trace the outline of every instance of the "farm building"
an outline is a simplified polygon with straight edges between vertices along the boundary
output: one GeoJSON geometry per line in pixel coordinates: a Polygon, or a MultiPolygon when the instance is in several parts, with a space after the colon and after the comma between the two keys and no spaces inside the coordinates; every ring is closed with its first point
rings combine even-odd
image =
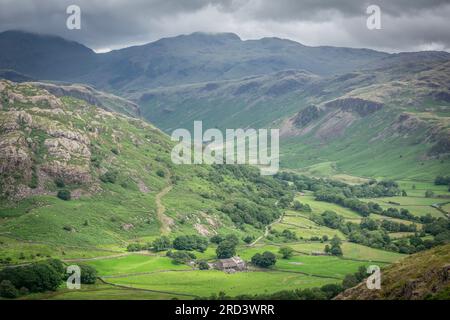
{"type": "Polygon", "coordinates": [[[226,272],[230,272],[241,271],[245,270],[247,267],[245,261],[244,261],[239,257],[236,256],[228,259],[220,259],[215,265],[217,269],[222,270],[226,272]]]}

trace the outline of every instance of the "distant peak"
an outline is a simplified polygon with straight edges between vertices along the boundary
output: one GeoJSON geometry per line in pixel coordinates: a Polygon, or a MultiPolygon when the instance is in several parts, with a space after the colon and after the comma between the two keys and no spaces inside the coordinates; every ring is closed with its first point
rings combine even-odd
{"type": "Polygon", "coordinates": [[[194,32],[187,36],[197,37],[212,38],[224,39],[237,41],[241,41],[241,38],[236,34],[235,33],[223,32],[216,33],[212,32],[194,32]]]}

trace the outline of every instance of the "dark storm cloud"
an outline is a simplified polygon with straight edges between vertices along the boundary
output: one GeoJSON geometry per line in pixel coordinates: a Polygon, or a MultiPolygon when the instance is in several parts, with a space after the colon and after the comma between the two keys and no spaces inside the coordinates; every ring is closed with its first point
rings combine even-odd
{"type": "Polygon", "coordinates": [[[171,0],[0,0],[0,31],[16,29],[55,34],[83,43],[95,49],[114,48],[152,41],[158,38],[197,31],[216,32],[235,32],[245,39],[272,36],[288,38],[311,45],[331,45],[373,48],[392,51],[434,49],[450,49],[450,38],[448,18],[450,14],[450,1],[436,0],[323,0],[171,0]],[[382,30],[369,31],[366,27],[366,7],[371,4],[380,5],[382,12],[382,30]],[[72,4],[80,6],[82,13],[82,30],[67,30],[66,25],[66,7],[72,4]]]}

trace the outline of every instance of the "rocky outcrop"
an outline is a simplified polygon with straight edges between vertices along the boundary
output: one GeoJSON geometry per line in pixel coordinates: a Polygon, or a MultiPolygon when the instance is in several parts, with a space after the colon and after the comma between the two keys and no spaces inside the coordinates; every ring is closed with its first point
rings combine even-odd
{"type": "Polygon", "coordinates": [[[65,183],[85,185],[92,180],[90,164],[91,160],[90,141],[88,135],[72,127],[68,112],[64,111],[64,105],[60,99],[28,84],[17,84],[7,81],[0,81],[0,96],[6,103],[0,112],[0,176],[0,197],[18,199],[37,194],[49,194],[48,183],[60,177],[65,183]]]}
{"type": "Polygon", "coordinates": [[[327,108],[336,109],[338,108],[344,111],[356,113],[360,116],[363,117],[367,116],[383,108],[383,104],[378,102],[363,99],[359,98],[344,98],[342,99],[337,99],[329,102],[324,105],[327,108]]]}
{"type": "Polygon", "coordinates": [[[293,120],[293,124],[297,127],[303,127],[309,124],[320,117],[320,113],[318,108],[313,105],[311,105],[298,112],[296,116],[294,116],[293,120]]]}
{"type": "Polygon", "coordinates": [[[33,85],[46,90],[51,94],[57,97],[67,96],[82,100],[88,103],[88,104],[97,106],[109,111],[114,111],[133,116],[140,116],[140,111],[139,106],[129,101],[116,96],[110,95],[96,90],[88,86],[76,84],[68,85],[55,85],[50,83],[32,82],[33,85]]]}

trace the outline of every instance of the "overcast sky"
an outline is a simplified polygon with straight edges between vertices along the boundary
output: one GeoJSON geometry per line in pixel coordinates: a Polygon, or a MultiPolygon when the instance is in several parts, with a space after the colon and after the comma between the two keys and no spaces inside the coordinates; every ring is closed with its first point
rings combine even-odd
{"type": "Polygon", "coordinates": [[[450,50],[450,0],[318,0],[0,0],[0,31],[15,29],[60,35],[66,38],[78,41],[98,51],[102,51],[150,42],[165,37],[191,33],[196,31],[213,32],[234,32],[244,39],[254,39],[270,36],[292,39],[307,45],[326,45],[370,48],[393,52],[427,50],[450,50]],[[81,30],[67,30],[66,25],[66,7],[72,4],[78,5],[81,9],[81,30]],[[371,3],[381,7],[381,30],[368,30],[366,26],[367,15],[366,10],[371,3]]]}

